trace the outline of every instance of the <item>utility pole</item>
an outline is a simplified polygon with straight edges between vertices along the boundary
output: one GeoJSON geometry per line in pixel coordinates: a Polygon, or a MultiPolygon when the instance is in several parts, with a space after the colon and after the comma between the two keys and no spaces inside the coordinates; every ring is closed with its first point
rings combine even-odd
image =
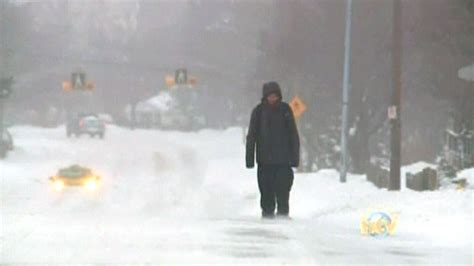
{"type": "Polygon", "coordinates": [[[346,182],[347,168],[347,143],[348,121],[348,104],[349,100],[350,80],[351,49],[351,39],[352,17],[352,0],[347,0],[346,5],[346,18],[345,41],[345,54],[344,63],[343,86],[342,113],[341,141],[341,158],[340,181],[342,183],[346,182]]]}
{"type": "MultiPolygon", "coordinates": [[[[1,10],[0,11],[0,82],[0,86],[2,86],[0,89],[2,92],[7,88],[3,88],[3,86],[6,86],[6,82],[3,82],[7,75],[6,74],[7,69],[8,53],[6,45],[6,23],[8,22],[4,15],[6,15],[5,8],[5,1],[1,1],[0,6],[1,10]]],[[[6,149],[3,144],[4,124],[4,101],[5,101],[4,97],[0,97],[0,158],[6,156],[6,149]]]]}
{"type": "Polygon", "coordinates": [[[391,105],[389,109],[389,114],[391,129],[391,148],[390,171],[390,175],[389,190],[393,190],[397,191],[400,190],[401,184],[400,179],[401,157],[401,93],[402,87],[401,78],[402,40],[401,15],[402,17],[401,0],[393,0],[393,48],[392,55],[393,71],[392,96],[391,105]]]}

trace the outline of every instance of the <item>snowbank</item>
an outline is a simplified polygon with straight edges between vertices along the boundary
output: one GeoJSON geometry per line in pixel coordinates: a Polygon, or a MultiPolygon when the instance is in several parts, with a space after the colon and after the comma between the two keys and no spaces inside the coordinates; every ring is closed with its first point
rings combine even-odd
{"type": "Polygon", "coordinates": [[[472,189],[474,189],[474,168],[469,168],[471,169],[466,169],[461,171],[457,174],[457,178],[465,178],[468,183],[468,187],[472,189]]]}

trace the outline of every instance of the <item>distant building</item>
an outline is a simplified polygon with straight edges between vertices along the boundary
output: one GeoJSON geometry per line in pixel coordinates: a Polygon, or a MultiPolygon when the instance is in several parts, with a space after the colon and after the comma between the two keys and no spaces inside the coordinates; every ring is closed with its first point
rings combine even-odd
{"type": "MultiPolygon", "coordinates": [[[[137,127],[144,128],[162,128],[162,116],[170,110],[173,106],[173,99],[169,93],[163,92],[159,94],[145,100],[138,102],[135,108],[135,123],[137,127]]],[[[126,110],[125,110],[128,120],[132,120],[132,106],[127,106],[126,110]]]]}
{"type": "MultiPolygon", "coordinates": [[[[135,108],[135,126],[141,128],[171,129],[176,130],[190,130],[202,128],[206,125],[206,120],[200,113],[190,109],[193,105],[181,103],[176,96],[167,91],[163,91],[158,94],[148,99],[142,101],[137,104],[135,108]]],[[[128,106],[125,111],[130,122],[132,118],[132,107],[128,106]]]]}

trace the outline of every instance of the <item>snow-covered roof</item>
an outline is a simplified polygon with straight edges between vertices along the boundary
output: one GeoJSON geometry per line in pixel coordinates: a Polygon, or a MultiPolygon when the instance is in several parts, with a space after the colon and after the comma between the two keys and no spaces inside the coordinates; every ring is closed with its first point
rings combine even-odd
{"type": "Polygon", "coordinates": [[[458,77],[461,79],[469,81],[474,81],[474,62],[473,64],[466,66],[462,68],[458,71],[458,77]]]}
{"type": "Polygon", "coordinates": [[[406,175],[406,173],[416,174],[422,171],[426,168],[430,168],[435,169],[438,167],[434,164],[428,163],[423,161],[419,161],[410,165],[404,166],[402,167],[402,171],[405,173],[402,175],[406,175]]]}
{"type": "Polygon", "coordinates": [[[140,112],[165,112],[169,110],[172,106],[174,102],[174,100],[172,96],[167,92],[162,92],[157,95],[145,100],[138,103],[137,107],[137,111],[140,112]]]}

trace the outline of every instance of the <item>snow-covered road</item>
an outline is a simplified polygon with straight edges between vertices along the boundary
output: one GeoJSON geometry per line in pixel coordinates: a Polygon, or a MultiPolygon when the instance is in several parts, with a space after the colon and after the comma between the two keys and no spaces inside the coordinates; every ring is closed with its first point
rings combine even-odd
{"type": "Polygon", "coordinates": [[[1,193],[1,220],[0,265],[35,263],[46,265],[63,264],[104,264],[159,265],[173,263],[223,263],[345,265],[350,264],[473,265],[473,205],[472,190],[461,192],[451,190],[423,193],[410,191],[392,192],[376,189],[361,176],[350,176],[347,184],[339,184],[336,171],[326,170],[313,174],[297,174],[290,204],[293,221],[261,221],[259,215],[259,197],[254,170],[244,169],[244,148],[240,129],[187,133],[138,130],[134,131],[110,126],[104,141],[87,137],[67,139],[63,128],[43,129],[28,127],[16,127],[11,130],[17,149],[4,161],[0,161],[1,193]],[[69,187],[61,193],[53,192],[48,183],[48,178],[60,168],[75,163],[93,168],[102,176],[103,182],[99,191],[91,192],[69,187]],[[396,235],[386,238],[375,238],[359,235],[359,215],[368,207],[384,205],[401,214],[396,235]]]}

